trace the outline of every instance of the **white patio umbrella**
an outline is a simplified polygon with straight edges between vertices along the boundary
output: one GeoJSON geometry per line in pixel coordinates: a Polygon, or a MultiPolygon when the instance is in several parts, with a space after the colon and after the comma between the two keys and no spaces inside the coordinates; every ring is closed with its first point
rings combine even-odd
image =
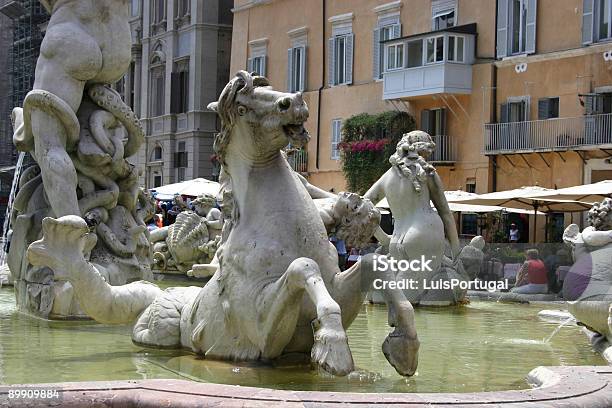
{"type": "MultiPolygon", "coordinates": [[[[473,198],[478,196],[477,194],[465,192],[465,191],[458,190],[456,191],[446,191],[445,193],[451,212],[476,213],[486,213],[504,211],[504,210],[509,213],[528,214],[532,214],[532,211],[521,209],[509,208],[500,206],[467,204],[450,202],[450,200],[457,200],[473,198]]],[[[384,198],[378,202],[376,206],[377,208],[390,209],[387,199],[384,198]]],[[[538,215],[545,215],[541,212],[538,212],[538,215]]]]}
{"type": "Polygon", "coordinates": [[[572,200],[591,203],[601,201],[607,197],[612,197],[612,180],[605,180],[601,182],[564,188],[545,192],[534,197],[540,199],[572,200]]]}
{"type": "MultiPolygon", "coordinates": [[[[521,209],[528,210],[532,210],[534,215],[539,211],[545,212],[573,212],[584,211],[592,207],[588,203],[572,200],[564,200],[545,198],[533,198],[554,190],[548,189],[538,186],[530,186],[511,190],[489,193],[466,198],[451,199],[456,203],[480,205],[490,205],[521,209]]],[[[536,221],[534,220],[533,236],[535,243],[536,225],[536,221]]]]}
{"type": "Polygon", "coordinates": [[[206,193],[211,194],[215,196],[219,193],[220,187],[219,183],[202,178],[194,179],[182,182],[170,184],[150,189],[151,193],[155,193],[155,198],[162,200],[172,199],[176,194],[196,197],[206,193]]]}

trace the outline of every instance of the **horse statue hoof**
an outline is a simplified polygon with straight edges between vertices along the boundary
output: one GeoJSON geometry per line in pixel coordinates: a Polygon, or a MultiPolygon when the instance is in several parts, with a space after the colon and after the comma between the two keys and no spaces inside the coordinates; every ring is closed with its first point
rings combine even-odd
{"type": "Polygon", "coordinates": [[[418,352],[420,343],[417,337],[411,338],[404,332],[400,329],[396,327],[394,331],[387,336],[382,346],[382,351],[386,358],[399,374],[403,376],[411,376],[415,374],[418,364],[418,352]]]}

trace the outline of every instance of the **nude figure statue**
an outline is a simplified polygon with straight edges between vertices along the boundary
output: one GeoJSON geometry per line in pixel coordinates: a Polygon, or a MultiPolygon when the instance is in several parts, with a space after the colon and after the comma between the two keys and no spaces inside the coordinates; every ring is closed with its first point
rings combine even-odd
{"type": "MultiPolygon", "coordinates": [[[[29,94],[24,102],[24,112],[26,127],[23,132],[16,132],[15,144],[19,150],[32,152],[40,167],[47,198],[55,216],[81,215],[77,195],[77,173],[69,152],[75,151],[79,136],[79,128],[76,113],[81,104],[85,90],[92,84],[110,84],[119,80],[128,69],[131,57],[131,38],[127,0],[98,0],[94,1],[72,0],[47,0],[41,2],[51,16],[41,48],[35,71],[34,91],[29,94]]],[[[134,153],[135,144],[126,146],[126,157],[134,153]]]]}

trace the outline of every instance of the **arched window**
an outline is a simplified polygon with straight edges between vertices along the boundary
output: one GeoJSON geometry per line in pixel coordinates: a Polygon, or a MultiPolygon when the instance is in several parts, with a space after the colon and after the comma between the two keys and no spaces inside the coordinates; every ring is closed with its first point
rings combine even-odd
{"type": "Polygon", "coordinates": [[[150,61],[150,99],[151,103],[150,108],[151,113],[150,116],[155,117],[165,115],[165,55],[162,49],[162,44],[158,43],[153,49],[152,55],[150,61]]]}
{"type": "Polygon", "coordinates": [[[163,156],[163,151],[161,146],[160,145],[156,145],[153,149],[151,153],[151,161],[161,161],[163,156]]]}

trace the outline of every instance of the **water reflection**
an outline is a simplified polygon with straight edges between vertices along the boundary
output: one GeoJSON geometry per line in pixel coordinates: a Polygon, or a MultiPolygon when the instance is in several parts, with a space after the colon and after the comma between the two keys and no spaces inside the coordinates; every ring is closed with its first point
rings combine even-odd
{"type": "Polygon", "coordinates": [[[363,312],[349,329],[350,344],[358,370],[347,377],[337,378],[312,370],[310,366],[297,363],[273,367],[246,363],[236,364],[207,360],[183,351],[151,350],[131,344],[129,327],[104,326],[90,322],[49,322],[24,316],[15,312],[13,288],[1,288],[0,293],[0,383],[23,383],[164,378],[173,379],[185,378],[200,381],[289,389],[367,392],[455,392],[488,391],[528,387],[524,377],[533,368],[540,365],[592,365],[605,364],[604,360],[591,350],[584,335],[573,325],[564,326],[548,343],[542,340],[550,335],[559,324],[539,321],[536,314],[545,306],[513,305],[483,302],[475,302],[467,306],[441,310],[421,308],[417,310],[417,321],[421,343],[420,365],[416,376],[406,379],[399,376],[385,360],[380,347],[389,330],[386,325],[387,313],[383,306],[364,305],[363,312]]]}

